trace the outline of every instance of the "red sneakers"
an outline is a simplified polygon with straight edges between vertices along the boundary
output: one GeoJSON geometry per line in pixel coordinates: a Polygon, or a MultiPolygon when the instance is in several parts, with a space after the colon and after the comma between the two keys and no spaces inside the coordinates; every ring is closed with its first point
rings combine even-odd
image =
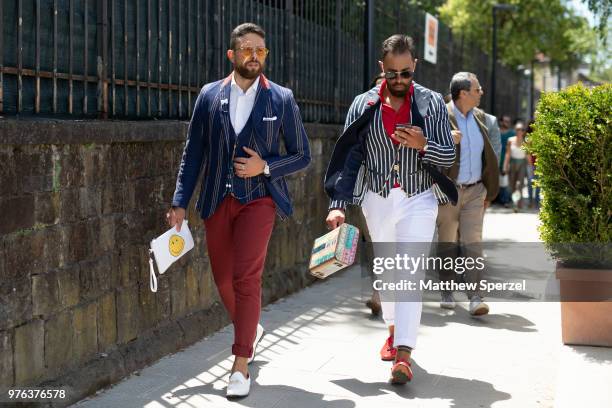
{"type": "Polygon", "coordinates": [[[413,375],[410,362],[404,359],[400,358],[395,363],[392,368],[391,376],[390,380],[392,384],[405,384],[413,379],[413,375]]]}
{"type": "Polygon", "coordinates": [[[397,348],[393,347],[394,337],[390,335],[381,349],[380,352],[381,359],[384,361],[394,361],[397,353],[397,348]]]}

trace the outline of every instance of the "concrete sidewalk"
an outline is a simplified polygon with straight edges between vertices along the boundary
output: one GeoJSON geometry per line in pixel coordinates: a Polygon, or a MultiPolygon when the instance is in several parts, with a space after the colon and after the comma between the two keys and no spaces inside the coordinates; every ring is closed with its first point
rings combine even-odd
{"type": "MultiPolygon", "coordinates": [[[[225,392],[231,361],[232,328],[228,327],[185,350],[164,358],[113,387],[75,405],[82,408],[135,407],[281,407],[302,408],[327,407],[340,408],[363,407],[459,407],[612,407],[612,349],[562,346],[560,338],[560,306],[555,303],[537,303],[499,302],[491,303],[491,314],[478,320],[470,317],[465,303],[460,303],[455,311],[444,311],[434,302],[425,302],[417,348],[413,354],[414,380],[405,386],[392,386],[387,382],[392,363],[380,361],[378,352],[387,335],[383,320],[371,318],[363,303],[360,268],[354,267],[265,308],[261,320],[267,331],[250,372],[254,381],[249,398],[228,402],[225,392]]],[[[537,215],[495,210],[486,214],[485,238],[524,241],[537,241],[537,215]]]]}

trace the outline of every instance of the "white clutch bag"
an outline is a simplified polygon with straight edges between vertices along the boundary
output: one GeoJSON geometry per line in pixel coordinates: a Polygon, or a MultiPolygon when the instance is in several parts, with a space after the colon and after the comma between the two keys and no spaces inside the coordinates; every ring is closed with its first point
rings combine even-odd
{"type": "Polygon", "coordinates": [[[150,253],[149,266],[150,264],[150,285],[152,293],[157,291],[157,280],[154,269],[153,260],[155,260],[159,274],[163,274],[173,263],[179,259],[194,247],[194,243],[192,235],[189,229],[187,220],[184,220],[180,232],[173,227],[160,236],[151,241],[149,253],[150,253]]]}

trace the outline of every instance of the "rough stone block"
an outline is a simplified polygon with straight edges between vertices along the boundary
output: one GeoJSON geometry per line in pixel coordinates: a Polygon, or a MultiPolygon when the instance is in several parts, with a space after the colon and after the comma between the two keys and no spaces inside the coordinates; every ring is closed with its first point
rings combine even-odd
{"type": "Polygon", "coordinates": [[[61,190],[60,197],[60,223],[67,224],[75,222],[80,219],[79,202],[79,192],[78,188],[66,188],[61,190]]]}
{"type": "Polygon", "coordinates": [[[63,145],[61,149],[57,151],[56,156],[57,157],[54,161],[54,170],[56,174],[59,174],[59,181],[62,189],[72,187],[83,186],[83,176],[84,172],[82,158],[79,151],[80,146],[76,145],[63,145]]]}
{"type": "Polygon", "coordinates": [[[105,217],[100,220],[98,235],[99,235],[100,248],[102,252],[106,252],[110,251],[114,249],[116,244],[114,235],[115,233],[115,225],[113,217],[105,217]]]}
{"type": "Polygon", "coordinates": [[[0,180],[3,180],[0,184],[0,197],[7,197],[19,194],[22,190],[22,182],[21,175],[16,174],[16,168],[13,164],[16,162],[14,153],[15,147],[6,145],[0,145],[0,180]]]}
{"type": "Polygon", "coordinates": [[[35,316],[40,316],[44,318],[56,312],[60,305],[59,292],[59,288],[57,282],[57,278],[55,272],[51,272],[46,274],[32,275],[32,314],[35,316]]]}
{"type": "Polygon", "coordinates": [[[109,256],[106,256],[94,261],[80,262],[80,269],[79,279],[80,285],[80,301],[89,301],[95,299],[100,296],[100,294],[109,290],[111,286],[112,274],[111,262],[109,256]]]}
{"type": "Polygon", "coordinates": [[[32,318],[32,299],[31,280],[27,278],[25,279],[13,280],[9,282],[1,283],[0,298],[0,330],[8,329],[23,324],[32,318]]]}
{"type": "Polygon", "coordinates": [[[158,290],[156,294],[155,293],[155,298],[157,305],[159,320],[163,322],[169,320],[171,316],[172,308],[171,300],[170,281],[167,275],[163,275],[160,277],[158,277],[158,290]]]}
{"type": "Polygon", "coordinates": [[[35,220],[35,199],[33,195],[28,195],[12,198],[0,198],[0,214],[2,214],[2,222],[0,222],[0,234],[8,234],[14,232],[18,232],[33,227],[35,220]]]}
{"type": "Polygon", "coordinates": [[[98,347],[99,351],[104,351],[112,347],[115,343],[117,339],[117,331],[116,308],[115,292],[110,292],[101,297],[98,302],[98,347]]]}
{"type": "Polygon", "coordinates": [[[59,221],[60,203],[60,194],[53,192],[48,192],[44,193],[35,194],[35,222],[41,224],[54,224],[59,221]]]}
{"type": "Polygon", "coordinates": [[[140,331],[145,331],[155,326],[159,320],[158,305],[155,298],[158,294],[151,292],[149,285],[143,285],[138,285],[139,289],[139,321],[140,325],[139,327],[140,331]]]}
{"type": "Polygon", "coordinates": [[[91,356],[97,352],[97,304],[93,302],[74,309],[73,320],[73,354],[77,362],[86,362],[91,356]]]}
{"type": "Polygon", "coordinates": [[[126,343],[137,337],[139,324],[138,323],[139,318],[138,313],[138,287],[134,285],[130,287],[118,290],[116,294],[117,298],[117,334],[119,343],[126,343]]]}
{"type": "Polygon", "coordinates": [[[64,265],[65,249],[62,242],[63,238],[62,229],[61,225],[55,225],[44,229],[44,245],[43,254],[44,264],[46,269],[52,269],[61,267],[64,265]]]}
{"type": "Polygon", "coordinates": [[[185,273],[184,269],[175,268],[171,273],[171,281],[170,285],[172,308],[172,317],[177,318],[185,314],[186,306],[186,295],[185,273]]]}
{"type": "Polygon", "coordinates": [[[0,331],[0,393],[14,384],[13,365],[13,344],[11,331],[0,331]]]}
{"type": "Polygon", "coordinates": [[[80,269],[78,264],[76,264],[64,269],[57,271],[56,276],[59,295],[58,296],[62,308],[66,308],[71,307],[79,303],[80,295],[80,269]]]}
{"type": "Polygon", "coordinates": [[[81,187],[78,194],[79,198],[79,214],[81,219],[96,217],[101,214],[102,202],[102,190],[93,186],[88,187],[81,187]]]}
{"type": "Polygon", "coordinates": [[[88,251],[88,240],[87,222],[80,222],[78,223],[67,226],[66,233],[67,231],[67,241],[63,241],[67,244],[67,251],[66,262],[78,262],[87,259],[88,251]]]}
{"type": "Polygon", "coordinates": [[[191,311],[196,310],[200,302],[200,290],[199,283],[196,272],[192,262],[186,269],[185,281],[186,285],[186,302],[187,310],[191,311]]]}
{"type": "Polygon", "coordinates": [[[15,384],[24,385],[33,384],[44,375],[44,324],[42,320],[35,319],[24,325],[15,328],[14,355],[15,384]]]}
{"type": "Polygon", "coordinates": [[[68,310],[57,315],[45,322],[45,364],[49,373],[52,374],[61,372],[63,369],[70,366],[73,355],[73,318],[72,311],[68,310]]]}

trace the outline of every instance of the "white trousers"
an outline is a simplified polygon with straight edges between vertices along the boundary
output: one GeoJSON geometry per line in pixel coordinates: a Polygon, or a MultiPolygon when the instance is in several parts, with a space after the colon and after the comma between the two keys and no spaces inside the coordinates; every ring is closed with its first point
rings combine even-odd
{"type": "MultiPolygon", "coordinates": [[[[425,256],[429,255],[429,249],[434,233],[438,208],[438,204],[433,192],[430,190],[409,198],[401,188],[393,188],[387,198],[381,196],[370,191],[367,192],[361,207],[367,223],[372,242],[399,243],[427,243],[424,249],[422,245],[418,248],[425,250],[425,256]]],[[[422,302],[395,302],[381,301],[384,322],[389,326],[394,324],[394,346],[404,345],[412,348],[416,347],[416,340],[422,312],[422,302]]],[[[390,255],[382,254],[381,247],[375,244],[375,257],[390,255]]],[[[411,255],[417,257],[422,255],[422,251],[411,255]]],[[[388,252],[386,245],[383,252],[388,252]]]]}

